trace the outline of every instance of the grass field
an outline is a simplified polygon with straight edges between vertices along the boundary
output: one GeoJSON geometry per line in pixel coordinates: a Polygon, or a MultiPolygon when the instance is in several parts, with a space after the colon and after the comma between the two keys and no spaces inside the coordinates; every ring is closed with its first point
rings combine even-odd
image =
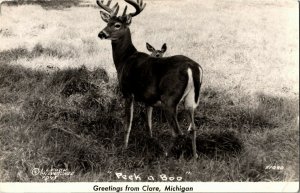
{"type": "MultiPolygon", "coordinates": [[[[177,146],[172,149],[173,155],[167,159],[163,155],[164,150],[172,144],[171,131],[158,108],[154,110],[154,138],[150,139],[145,124],[145,109],[139,103],[136,108],[128,150],[123,151],[123,100],[118,90],[110,42],[101,40],[96,36],[106,24],[100,19],[99,9],[92,7],[74,7],[63,9],[44,9],[38,5],[2,6],[2,16],[0,16],[0,181],[26,182],[31,181],[39,182],[44,180],[41,175],[33,175],[32,169],[62,168],[75,173],[70,176],[61,176],[53,181],[124,181],[116,177],[115,172],[126,174],[140,174],[143,181],[147,181],[147,176],[154,176],[156,181],[161,181],[158,175],[179,176],[185,181],[299,181],[299,35],[298,2],[290,0],[244,0],[210,0],[158,1],[146,1],[147,5],[143,13],[133,19],[131,30],[134,45],[141,51],[146,52],[146,41],[158,48],[164,43],[168,45],[167,55],[183,54],[200,63],[204,70],[204,81],[200,105],[196,113],[196,124],[198,128],[198,151],[200,156],[197,161],[189,159],[189,144],[183,139],[176,139],[177,146]],[[280,166],[275,169],[268,166],[280,166]]],[[[186,114],[180,110],[179,119],[182,127],[187,128],[186,114]]]]}

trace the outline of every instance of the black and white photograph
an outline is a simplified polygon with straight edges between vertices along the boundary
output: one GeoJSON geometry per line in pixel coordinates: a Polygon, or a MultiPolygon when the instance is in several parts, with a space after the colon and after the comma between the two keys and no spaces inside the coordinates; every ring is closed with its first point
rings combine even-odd
{"type": "Polygon", "coordinates": [[[295,0],[0,0],[0,192],[53,192],[54,189],[30,189],[29,185],[56,187],[56,192],[63,192],[58,186],[69,192],[199,192],[204,191],[235,192],[234,185],[243,183],[239,191],[268,192],[297,192],[299,188],[299,2],[295,0]]]}

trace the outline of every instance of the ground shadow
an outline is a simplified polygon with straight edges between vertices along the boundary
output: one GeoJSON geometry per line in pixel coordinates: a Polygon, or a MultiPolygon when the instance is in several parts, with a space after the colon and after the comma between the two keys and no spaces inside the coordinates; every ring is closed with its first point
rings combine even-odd
{"type": "MultiPolygon", "coordinates": [[[[239,154],[242,150],[242,143],[238,137],[232,132],[224,132],[220,133],[210,133],[202,134],[198,135],[196,141],[197,147],[197,151],[198,155],[208,157],[212,159],[219,158],[225,156],[233,156],[239,154]]],[[[171,148],[170,155],[178,159],[182,156],[187,159],[191,159],[193,155],[192,152],[192,142],[191,137],[185,136],[178,136],[175,140],[171,148]]]]}
{"type": "MultiPolygon", "coordinates": [[[[19,101],[22,118],[27,128],[16,132],[12,138],[28,142],[22,142],[26,149],[35,152],[36,157],[27,157],[29,163],[41,163],[58,167],[67,167],[84,173],[104,169],[112,164],[116,167],[128,169],[142,168],[165,158],[166,149],[171,149],[170,158],[175,159],[183,157],[188,161],[192,156],[190,136],[182,136],[172,139],[170,128],[166,122],[159,122],[161,115],[160,110],[153,114],[154,126],[153,130],[154,138],[150,138],[146,125],[145,113],[145,109],[142,105],[136,104],[135,113],[128,149],[124,151],[124,129],[123,114],[124,108],[123,99],[115,82],[108,79],[104,69],[90,71],[85,68],[59,70],[49,74],[42,73],[18,66],[0,64],[0,88],[4,96],[15,96],[20,97],[9,101],[15,103],[19,101]],[[29,92],[33,87],[35,87],[35,92],[29,92]]],[[[291,121],[298,113],[298,101],[289,99],[261,94],[257,94],[258,106],[252,108],[232,103],[225,93],[212,88],[203,90],[200,107],[196,113],[196,122],[198,130],[197,143],[197,149],[200,159],[205,156],[212,159],[238,155],[243,151],[243,143],[239,137],[238,132],[244,132],[243,128],[258,129],[271,129],[291,121]]],[[[49,50],[37,49],[34,54],[20,49],[16,50],[25,56],[38,54],[38,50],[45,52],[53,52],[49,50]]],[[[5,124],[9,125],[16,124],[16,119],[12,118],[6,120],[5,124]]],[[[12,53],[6,52],[1,56],[7,62],[12,53]]],[[[183,112],[179,117],[182,123],[186,120],[183,112]]],[[[20,159],[17,153],[13,159],[20,159]]],[[[7,144],[11,144],[8,137],[7,144]]],[[[1,101],[7,104],[6,99],[1,101]]]]}
{"type": "MultiPolygon", "coordinates": [[[[284,107],[294,104],[293,102],[282,98],[258,94],[259,105],[255,108],[244,108],[237,105],[233,105],[230,101],[218,100],[221,98],[228,98],[225,94],[211,89],[204,91],[203,95],[204,101],[201,110],[197,111],[195,120],[197,126],[202,128],[209,127],[215,128],[214,131],[204,133],[198,132],[197,141],[197,150],[198,154],[212,159],[224,156],[234,156],[240,153],[243,148],[243,144],[235,132],[225,130],[229,128],[239,131],[244,131],[248,132],[250,130],[243,130],[243,128],[256,129],[271,129],[277,127],[282,116],[286,114],[294,114],[286,111],[295,111],[286,109],[284,107]],[[221,128],[224,132],[215,132],[217,128],[221,128]]],[[[162,120],[161,111],[155,111],[153,115],[153,121],[163,121],[157,124],[158,128],[154,128],[157,133],[154,138],[150,138],[146,125],[146,120],[145,109],[143,105],[137,104],[135,107],[135,114],[129,143],[129,147],[126,152],[127,156],[143,158],[145,163],[150,163],[165,156],[166,149],[171,149],[170,156],[178,159],[182,156],[187,159],[192,158],[191,139],[187,136],[182,136],[172,139],[168,124],[162,120]]],[[[119,152],[123,152],[124,136],[124,123],[122,119],[119,115],[123,113],[122,106],[110,106],[110,114],[98,113],[102,114],[96,119],[92,120],[87,118],[82,120],[79,125],[87,133],[92,133],[97,136],[98,142],[106,147],[114,146],[119,152]],[[118,115],[114,115],[114,112],[118,112],[118,115]]],[[[120,93],[116,91],[117,98],[116,103],[122,103],[122,97],[120,93]]],[[[179,113],[179,120],[185,122],[186,118],[185,113],[179,113]]],[[[75,81],[73,88],[80,88],[80,80],[77,86],[75,81]]],[[[78,92],[84,95],[86,92],[78,92]]]]}

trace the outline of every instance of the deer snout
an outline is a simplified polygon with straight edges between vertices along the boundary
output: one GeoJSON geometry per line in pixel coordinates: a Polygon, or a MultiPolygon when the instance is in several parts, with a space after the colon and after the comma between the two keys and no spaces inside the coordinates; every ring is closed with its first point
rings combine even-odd
{"type": "Polygon", "coordinates": [[[156,54],[156,57],[160,57],[160,54],[156,54]]]}
{"type": "Polygon", "coordinates": [[[104,30],[102,31],[98,34],[98,37],[101,39],[105,39],[109,37],[107,33],[108,32],[105,32],[104,30]]]}

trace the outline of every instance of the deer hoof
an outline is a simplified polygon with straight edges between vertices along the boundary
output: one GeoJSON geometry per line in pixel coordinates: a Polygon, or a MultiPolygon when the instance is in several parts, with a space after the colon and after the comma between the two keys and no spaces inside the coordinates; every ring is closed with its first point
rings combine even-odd
{"type": "Polygon", "coordinates": [[[199,157],[200,156],[196,153],[194,156],[194,158],[196,161],[199,157]]]}

